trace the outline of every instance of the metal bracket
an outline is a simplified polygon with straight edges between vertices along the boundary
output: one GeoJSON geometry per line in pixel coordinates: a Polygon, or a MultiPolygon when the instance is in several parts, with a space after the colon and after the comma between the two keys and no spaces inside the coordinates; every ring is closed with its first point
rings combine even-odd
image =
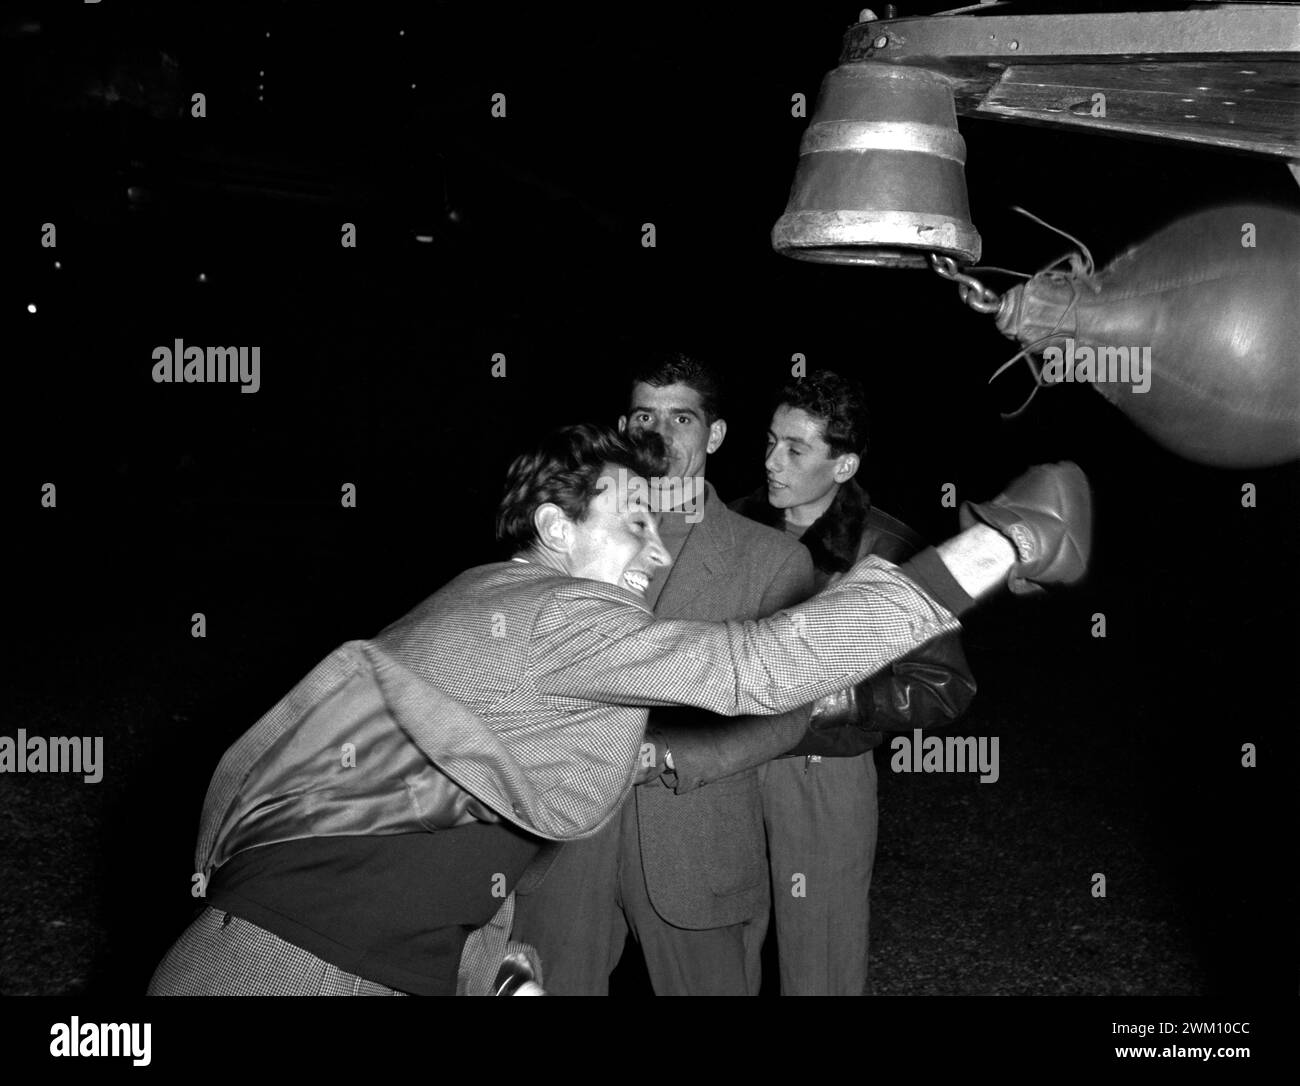
{"type": "Polygon", "coordinates": [[[1282,5],[1234,4],[1187,11],[1044,15],[971,14],[870,21],[853,26],[846,34],[840,63],[868,60],[934,69],[952,80],[957,113],[963,115],[1212,145],[1223,149],[1300,159],[1300,10],[1282,5]]]}

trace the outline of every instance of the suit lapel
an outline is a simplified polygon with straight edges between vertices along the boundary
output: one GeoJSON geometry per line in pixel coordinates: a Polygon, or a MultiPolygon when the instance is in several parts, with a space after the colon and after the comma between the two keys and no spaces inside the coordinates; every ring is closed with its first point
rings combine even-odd
{"type": "Polygon", "coordinates": [[[661,618],[676,618],[689,607],[693,610],[712,593],[715,585],[725,582],[729,559],[728,553],[735,545],[735,531],[731,519],[734,515],[720,500],[710,484],[706,483],[706,494],[703,519],[692,528],[669,574],[655,607],[655,616],[661,618]]]}

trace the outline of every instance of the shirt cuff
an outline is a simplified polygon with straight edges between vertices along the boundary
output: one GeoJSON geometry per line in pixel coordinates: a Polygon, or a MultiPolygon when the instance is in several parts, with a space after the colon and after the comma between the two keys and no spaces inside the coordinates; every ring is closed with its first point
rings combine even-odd
{"type": "Polygon", "coordinates": [[[975,601],[953,577],[935,549],[931,547],[923,550],[897,567],[928,594],[956,617],[975,607],[975,601]]]}

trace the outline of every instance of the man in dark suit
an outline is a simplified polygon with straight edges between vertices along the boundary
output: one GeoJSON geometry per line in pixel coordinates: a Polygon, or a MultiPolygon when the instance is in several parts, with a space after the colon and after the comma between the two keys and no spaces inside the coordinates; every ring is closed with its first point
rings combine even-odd
{"type": "MultiPolygon", "coordinates": [[[[676,773],[690,779],[710,760],[711,733],[703,714],[652,713],[648,738],[657,764],[628,800],[620,818],[591,840],[566,845],[539,888],[519,898],[516,928],[519,938],[536,946],[547,965],[547,989],[553,994],[606,994],[629,930],[639,944],[656,994],[758,994],[759,955],[771,905],[761,798],[756,770],[747,766],[703,788],[675,792],[676,773]]],[[[660,434],[668,448],[670,487],[661,487],[661,537],[673,561],[668,573],[651,586],[646,598],[656,617],[710,621],[760,619],[806,599],[814,590],[814,570],[807,550],[790,536],[730,512],[705,479],[707,461],[727,436],[715,374],[684,354],[655,357],[632,377],[628,413],[618,420],[621,432],[660,434]]],[[[775,717],[748,718],[741,724],[756,764],[796,744],[807,730],[807,707],[775,717]]]]}

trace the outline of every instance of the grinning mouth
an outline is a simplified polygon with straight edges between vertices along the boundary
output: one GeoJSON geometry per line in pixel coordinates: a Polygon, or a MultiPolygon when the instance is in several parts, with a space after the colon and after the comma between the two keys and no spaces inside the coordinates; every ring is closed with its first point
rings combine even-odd
{"type": "Polygon", "coordinates": [[[773,479],[769,478],[766,483],[770,489],[783,489],[787,486],[773,479]]]}
{"type": "Polygon", "coordinates": [[[650,578],[645,574],[639,571],[629,570],[623,574],[622,580],[624,585],[639,594],[644,594],[648,589],[650,582],[650,578]]]}

